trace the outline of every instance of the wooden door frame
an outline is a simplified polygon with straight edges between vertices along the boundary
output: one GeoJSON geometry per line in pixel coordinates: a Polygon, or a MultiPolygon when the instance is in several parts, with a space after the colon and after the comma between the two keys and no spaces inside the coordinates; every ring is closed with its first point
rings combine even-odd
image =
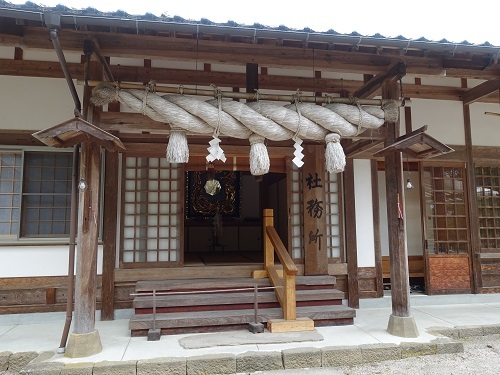
{"type": "Polygon", "coordinates": [[[425,202],[425,196],[424,173],[425,167],[461,167],[463,171],[463,177],[464,185],[463,187],[466,229],[467,237],[467,254],[462,254],[456,253],[457,257],[468,256],[469,276],[469,283],[470,291],[474,293],[473,258],[472,247],[470,239],[469,196],[469,192],[468,188],[469,180],[467,170],[466,162],[441,162],[439,163],[423,161],[419,163],[419,181],[421,192],[421,203],[422,233],[422,237],[424,252],[425,285],[425,287],[428,295],[434,294],[432,286],[430,282],[430,270],[429,259],[430,255],[428,251],[427,234],[428,232],[426,216],[427,218],[427,210],[425,202]]]}

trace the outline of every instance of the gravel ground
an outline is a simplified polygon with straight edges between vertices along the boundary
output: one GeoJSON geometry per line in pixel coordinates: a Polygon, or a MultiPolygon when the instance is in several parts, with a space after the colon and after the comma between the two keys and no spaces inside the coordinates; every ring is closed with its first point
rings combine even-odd
{"type": "Polygon", "coordinates": [[[434,355],[410,358],[396,361],[389,361],[350,367],[327,368],[315,369],[285,370],[254,373],[261,375],[276,375],[280,374],[293,375],[305,374],[309,375],[318,374],[332,374],[365,375],[369,374],[392,375],[458,375],[481,374],[481,375],[500,374],[500,335],[491,335],[487,336],[473,337],[462,340],[464,343],[464,353],[440,355],[434,355]]]}

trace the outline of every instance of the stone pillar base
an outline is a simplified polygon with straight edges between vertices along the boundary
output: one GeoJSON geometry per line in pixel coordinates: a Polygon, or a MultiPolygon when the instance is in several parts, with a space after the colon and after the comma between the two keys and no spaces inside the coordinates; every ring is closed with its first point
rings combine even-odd
{"type": "Polygon", "coordinates": [[[81,334],[71,333],[69,336],[68,343],[66,347],[65,356],[71,358],[76,358],[87,357],[98,353],[102,351],[102,346],[98,330],[92,332],[87,334],[81,334]]]}
{"type": "Polygon", "coordinates": [[[411,317],[402,317],[396,316],[391,314],[388,324],[387,331],[389,333],[396,336],[408,338],[415,338],[419,336],[419,333],[415,321],[414,317],[410,316],[411,317]]]}

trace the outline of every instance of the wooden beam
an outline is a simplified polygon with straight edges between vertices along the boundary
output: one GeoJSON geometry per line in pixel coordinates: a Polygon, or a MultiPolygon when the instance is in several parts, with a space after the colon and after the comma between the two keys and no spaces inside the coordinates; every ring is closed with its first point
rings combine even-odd
{"type": "Polygon", "coordinates": [[[23,60],[23,49],[19,47],[15,47],[14,58],[14,60],[19,61],[19,60],[23,60]]]}
{"type": "MultiPolygon", "coordinates": [[[[245,73],[221,72],[210,72],[181,69],[160,68],[113,65],[109,67],[114,77],[120,81],[129,82],[148,82],[153,79],[159,84],[178,84],[191,85],[189,84],[208,86],[213,83],[221,87],[245,87],[245,73]]],[[[279,90],[287,90],[299,88],[303,91],[309,92],[340,93],[342,88],[352,93],[361,87],[362,81],[334,79],[270,75],[260,74],[258,84],[260,89],[279,90]]],[[[31,77],[64,78],[59,62],[0,59],[0,75],[5,75],[31,77]]],[[[431,85],[405,84],[405,95],[414,98],[452,100],[461,100],[467,90],[463,88],[431,85]]],[[[80,80],[84,78],[83,64],[77,63],[67,63],[69,72],[74,79],[80,80]]],[[[491,103],[498,103],[498,99],[491,95],[481,99],[480,102],[491,103]]]]}
{"type": "Polygon", "coordinates": [[[491,95],[500,90],[500,79],[495,79],[497,80],[487,81],[482,83],[466,91],[463,96],[463,103],[466,105],[471,104],[486,97],[491,95]]]}
{"type": "Polygon", "coordinates": [[[367,82],[360,88],[353,93],[353,96],[359,98],[370,98],[378,90],[379,90],[384,82],[397,78],[399,79],[406,75],[406,67],[402,60],[391,65],[387,71],[372,78],[367,82]]]}

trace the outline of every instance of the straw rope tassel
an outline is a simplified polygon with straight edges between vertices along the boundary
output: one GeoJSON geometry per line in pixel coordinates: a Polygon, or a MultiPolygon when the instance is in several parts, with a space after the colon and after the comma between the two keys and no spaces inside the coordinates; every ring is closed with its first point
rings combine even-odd
{"type": "Polygon", "coordinates": [[[166,150],[166,158],[169,163],[187,163],[189,159],[189,151],[188,144],[185,131],[181,129],[172,128],[166,150]]]}
{"type": "Polygon", "coordinates": [[[329,173],[336,173],[343,172],[345,168],[346,164],[346,159],[344,151],[340,143],[340,135],[336,133],[330,133],[325,137],[326,145],[325,155],[326,163],[326,168],[329,173]]]}
{"type": "Polygon", "coordinates": [[[252,175],[257,176],[263,175],[269,172],[270,165],[270,161],[267,149],[264,143],[265,138],[257,134],[252,134],[249,138],[250,143],[251,147],[249,157],[250,155],[250,171],[252,175]]]}

